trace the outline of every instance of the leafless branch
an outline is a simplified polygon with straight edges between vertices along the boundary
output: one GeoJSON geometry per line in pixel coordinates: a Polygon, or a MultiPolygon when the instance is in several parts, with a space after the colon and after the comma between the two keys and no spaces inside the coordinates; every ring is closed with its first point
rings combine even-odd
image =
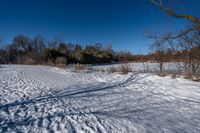
{"type": "Polygon", "coordinates": [[[156,1],[158,0],[149,0],[149,1],[161,9],[166,13],[171,16],[178,18],[183,18],[188,20],[192,22],[198,29],[199,31],[200,29],[200,20],[196,17],[192,15],[186,14],[178,14],[170,8],[165,7],[162,0],[156,1]]]}

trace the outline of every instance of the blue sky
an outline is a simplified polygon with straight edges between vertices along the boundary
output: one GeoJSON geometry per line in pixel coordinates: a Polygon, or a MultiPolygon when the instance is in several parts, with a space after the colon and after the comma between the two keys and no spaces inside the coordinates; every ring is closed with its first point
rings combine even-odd
{"type": "MultiPolygon", "coordinates": [[[[168,16],[146,0],[0,0],[0,37],[7,43],[11,42],[13,37],[20,34],[26,35],[32,37],[37,35],[41,35],[48,39],[52,38],[56,36],[63,38],[66,42],[79,43],[83,45],[99,42],[106,44],[112,44],[115,50],[129,50],[135,53],[146,53],[150,51],[149,46],[152,42],[146,37],[150,33],[159,33],[173,29],[178,29],[183,22],[168,16]]],[[[178,3],[168,3],[170,6],[175,7],[176,10],[185,13],[191,13],[199,16],[200,4],[200,0],[178,0],[178,3]]]]}

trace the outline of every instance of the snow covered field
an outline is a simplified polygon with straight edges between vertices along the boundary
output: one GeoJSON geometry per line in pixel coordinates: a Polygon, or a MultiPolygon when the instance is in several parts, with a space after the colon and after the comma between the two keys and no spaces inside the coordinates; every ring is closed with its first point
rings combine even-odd
{"type": "Polygon", "coordinates": [[[68,68],[66,70],[53,67],[43,66],[4,65],[0,70],[0,132],[20,132],[43,133],[47,132],[64,133],[70,132],[77,133],[85,132],[90,133],[97,132],[102,133],[106,132],[142,133],[169,133],[173,132],[180,133],[200,133],[200,83],[187,80],[182,78],[174,79],[170,77],[158,77],[157,75],[134,72],[127,75],[113,74],[109,74],[101,72],[74,72],[68,68]]]}
{"type": "MultiPolygon", "coordinates": [[[[159,71],[159,63],[147,63],[149,62],[139,63],[136,62],[132,63],[125,63],[125,65],[129,66],[133,71],[148,71],[148,70],[153,72],[158,71],[159,71]]],[[[163,63],[163,70],[166,71],[177,71],[177,65],[180,65],[177,63],[163,63]]],[[[124,64],[111,64],[113,65],[106,65],[94,66],[94,68],[101,69],[106,69],[112,67],[118,67],[124,64]]],[[[183,66],[182,64],[180,69],[183,70],[183,66]]]]}

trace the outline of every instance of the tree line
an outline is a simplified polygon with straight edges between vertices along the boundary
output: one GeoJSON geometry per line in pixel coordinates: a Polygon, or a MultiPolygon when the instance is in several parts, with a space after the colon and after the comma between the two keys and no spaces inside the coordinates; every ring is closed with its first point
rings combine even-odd
{"type": "Polygon", "coordinates": [[[93,45],[89,45],[83,46],[79,44],[69,43],[67,43],[61,39],[57,37],[56,37],[49,41],[46,41],[44,37],[40,36],[38,36],[31,38],[27,36],[23,35],[19,35],[15,37],[14,37],[11,44],[7,44],[2,48],[0,50],[0,63],[4,63],[5,64],[9,63],[18,64],[40,64],[44,63],[61,64],[70,64],[74,63],[87,64],[97,64],[110,63],[126,61],[134,61],[136,57],[131,52],[127,51],[122,51],[118,52],[113,49],[111,45],[104,45],[100,43],[96,43],[93,45]]]}

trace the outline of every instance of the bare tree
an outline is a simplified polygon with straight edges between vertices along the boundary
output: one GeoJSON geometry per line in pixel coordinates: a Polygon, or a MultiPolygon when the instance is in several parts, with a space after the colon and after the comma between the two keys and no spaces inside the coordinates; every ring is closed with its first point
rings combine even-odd
{"type": "Polygon", "coordinates": [[[42,52],[40,51],[44,50],[45,46],[45,39],[41,36],[37,36],[33,38],[33,42],[31,43],[33,43],[33,47],[36,52],[42,52]]]}
{"type": "Polygon", "coordinates": [[[14,45],[19,49],[17,50],[21,50],[25,52],[26,52],[30,51],[31,43],[31,39],[29,37],[22,35],[18,35],[20,36],[16,36],[13,40],[13,45],[14,45]]]}
{"type": "Polygon", "coordinates": [[[58,47],[58,51],[63,54],[63,55],[68,56],[68,49],[66,44],[64,43],[60,43],[58,47]]]}
{"type": "Polygon", "coordinates": [[[176,13],[173,9],[166,7],[165,6],[163,0],[149,0],[149,1],[158,7],[162,10],[167,14],[174,17],[179,18],[185,19],[188,20],[194,24],[196,28],[200,31],[200,20],[196,17],[192,15],[188,14],[180,14],[176,13]]]}
{"type": "Polygon", "coordinates": [[[189,14],[180,14],[176,12],[172,9],[166,6],[166,0],[164,4],[164,0],[149,0],[150,2],[158,7],[162,10],[167,14],[171,16],[176,18],[185,19],[189,21],[193,26],[190,26],[186,28],[183,30],[178,31],[176,34],[172,33],[167,33],[164,35],[159,37],[157,36],[150,36],[150,38],[153,38],[157,44],[163,44],[170,46],[170,47],[174,53],[172,57],[174,60],[175,58],[175,62],[179,62],[183,63],[184,69],[184,73],[188,75],[194,75],[198,77],[199,77],[200,73],[200,69],[199,65],[200,59],[199,61],[200,55],[200,51],[199,53],[200,47],[200,19],[193,15],[189,14]]]}
{"type": "Polygon", "coordinates": [[[78,63],[83,63],[81,62],[82,56],[82,49],[81,45],[77,44],[76,44],[74,48],[74,55],[78,63]]]}
{"type": "Polygon", "coordinates": [[[164,55],[166,49],[165,46],[165,41],[160,40],[156,38],[154,38],[154,44],[152,45],[152,49],[154,52],[154,56],[155,60],[159,63],[159,73],[162,74],[163,73],[163,69],[164,55]]]}
{"type": "Polygon", "coordinates": [[[31,45],[32,43],[30,38],[26,36],[22,35],[18,35],[20,36],[16,36],[13,40],[13,44],[12,45],[16,48],[17,52],[17,63],[20,63],[20,56],[19,58],[20,51],[21,51],[26,54],[27,54],[27,53],[32,51],[32,46],[31,45]]]}
{"type": "Polygon", "coordinates": [[[51,48],[57,49],[59,45],[60,44],[65,42],[63,41],[62,37],[54,36],[56,37],[52,38],[54,39],[48,42],[48,46],[51,48]]]}

